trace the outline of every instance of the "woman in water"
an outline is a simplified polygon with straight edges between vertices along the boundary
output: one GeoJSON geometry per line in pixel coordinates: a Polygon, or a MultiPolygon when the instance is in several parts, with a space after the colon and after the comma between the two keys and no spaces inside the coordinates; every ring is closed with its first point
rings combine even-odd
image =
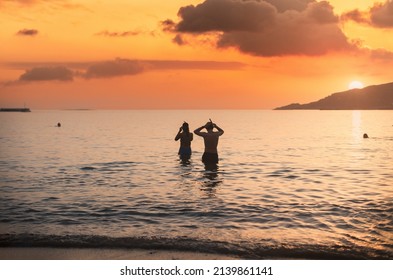
{"type": "Polygon", "coordinates": [[[184,122],[180,128],[175,138],[175,141],[178,141],[180,138],[180,148],[178,153],[181,159],[184,160],[189,160],[191,156],[191,142],[193,139],[193,134],[189,132],[189,127],[188,123],[184,122]]]}

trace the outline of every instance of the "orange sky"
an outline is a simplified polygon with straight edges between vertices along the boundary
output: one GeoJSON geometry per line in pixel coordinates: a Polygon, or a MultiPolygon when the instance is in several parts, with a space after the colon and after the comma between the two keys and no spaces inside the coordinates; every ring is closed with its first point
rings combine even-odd
{"type": "Polygon", "coordinates": [[[347,90],[350,81],[359,80],[365,85],[393,82],[393,1],[366,1],[258,0],[152,0],[148,1],[126,0],[99,1],[93,0],[0,0],[0,107],[20,107],[25,104],[32,109],[69,109],[74,108],[121,109],[268,109],[296,102],[302,103],[314,101],[334,92],[347,90]]]}

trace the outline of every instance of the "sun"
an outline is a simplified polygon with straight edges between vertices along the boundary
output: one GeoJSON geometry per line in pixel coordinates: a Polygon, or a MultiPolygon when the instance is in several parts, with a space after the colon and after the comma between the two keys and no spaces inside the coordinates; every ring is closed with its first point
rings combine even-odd
{"type": "Polygon", "coordinates": [[[348,89],[362,89],[364,86],[362,82],[358,81],[351,81],[348,86],[348,89]]]}

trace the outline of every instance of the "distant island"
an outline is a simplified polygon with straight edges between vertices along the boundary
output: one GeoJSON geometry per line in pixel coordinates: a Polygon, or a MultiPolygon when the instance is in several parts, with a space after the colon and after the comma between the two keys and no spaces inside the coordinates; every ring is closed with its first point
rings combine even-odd
{"type": "Polygon", "coordinates": [[[393,83],[369,86],[362,89],[354,89],[342,92],[334,93],[329,96],[314,102],[303,104],[295,103],[285,106],[276,108],[275,110],[303,110],[307,109],[314,110],[393,110],[393,83]]]}

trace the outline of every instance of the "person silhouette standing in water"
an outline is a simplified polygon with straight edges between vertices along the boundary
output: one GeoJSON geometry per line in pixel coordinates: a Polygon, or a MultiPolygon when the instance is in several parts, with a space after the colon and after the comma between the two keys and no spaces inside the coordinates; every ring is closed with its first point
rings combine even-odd
{"type": "Polygon", "coordinates": [[[189,160],[190,158],[192,153],[191,148],[191,142],[193,139],[193,135],[189,130],[189,124],[185,121],[180,128],[175,138],[175,141],[178,141],[180,138],[180,146],[178,154],[183,161],[189,160]]]}
{"type": "Polygon", "coordinates": [[[218,161],[219,161],[218,156],[217,148],[219,139],[220,136],[224,134],[224,130],[219,127],[214,123],[210,120],[210,121],[205,124],[205,125],[200,127],[195,130],[194,131],[195,134],[204,138],[204,147],[205,145],[204,153],[202,157],[202,161],[205,165],[206,166],[212,166],[217,165],[218,161]],[[207,130],[207,132],[202,132],[203,128],[207,130]],[[213,131],[214,129],[216,127],[217,131],[213,131]]]}

